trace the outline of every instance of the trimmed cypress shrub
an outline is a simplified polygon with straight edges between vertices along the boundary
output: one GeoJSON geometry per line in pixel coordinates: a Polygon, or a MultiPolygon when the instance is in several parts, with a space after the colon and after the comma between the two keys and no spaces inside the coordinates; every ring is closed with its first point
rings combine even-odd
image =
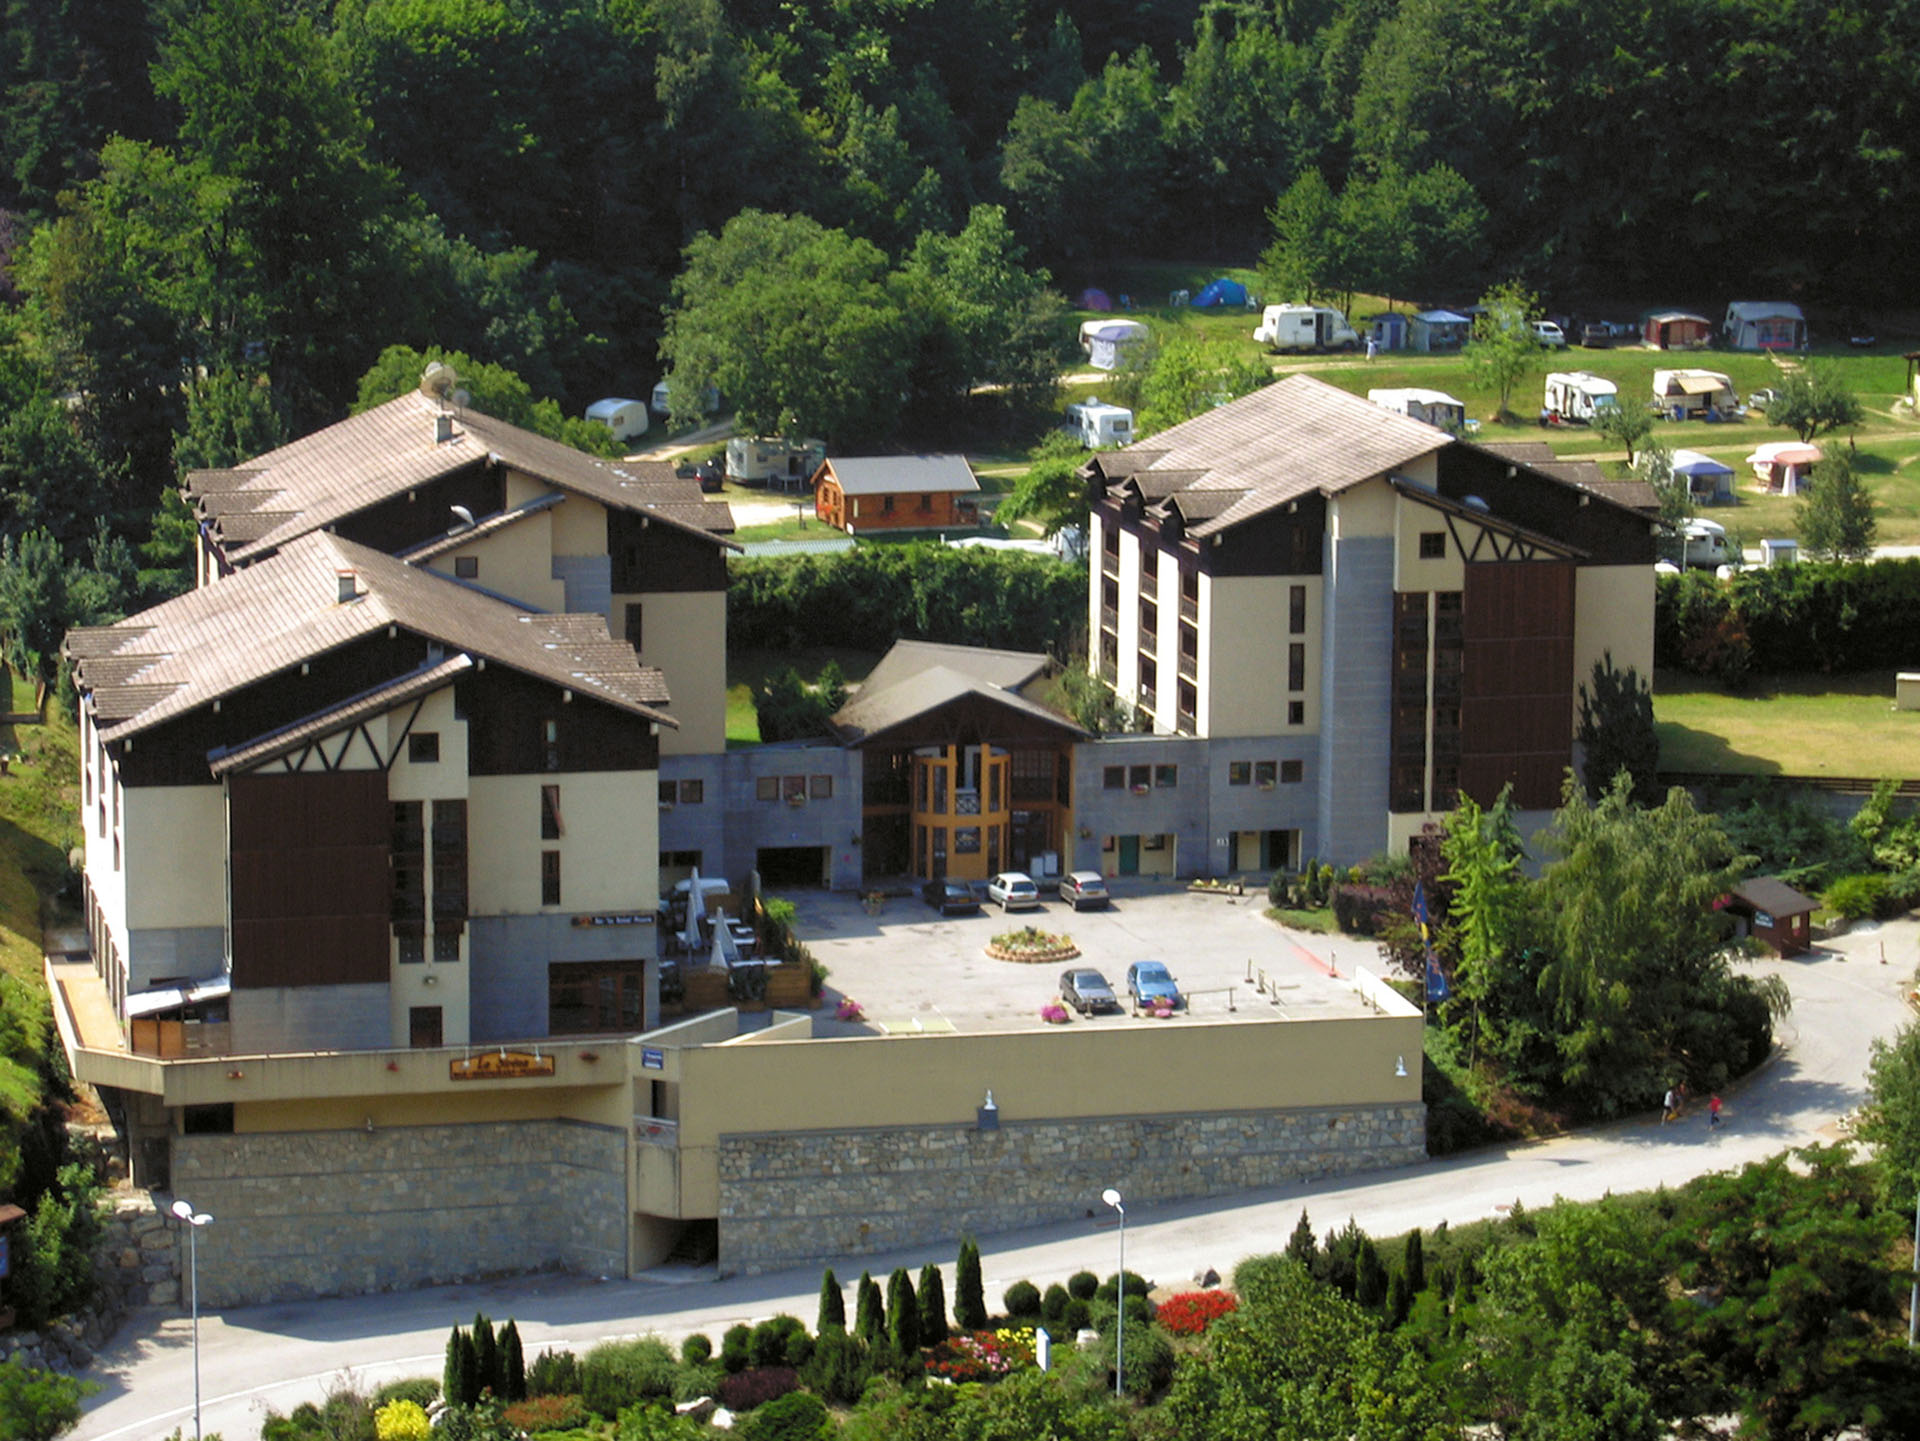
{"type": "Polygon", "coordinates": [[[861,1341],[870,1347],[878,1343],[886,1334],[884,1308],[880,1288],[868,1272],[863,1271],[856,1288],[856,1312],[855,1333],[861,1341]]]}
{"type": "Polygon", "coordinates": [[[961,1331],[983,1330],[989,1322],[984,1300],[980,1253],[976,1242],[969,1236],[962,1239],[956,1267],[956,1292],[954,1304],[954,1320],[961,1331]]]}
{"type": "Polygon", "coordinates": [[[509,1402],[524,1400],[527,1396],[527,1390],[523,1348],[516,1322],[511,1317],[502,1332],[500,1348],[503,1385],[502,1397],[509,1402]]]}
{"type": "Polygon", "coordinates": [[[1422,1235],[1420,1228],[1415,1228],[1407,1236],[1404,1254],[1404,1268],[1410,1292],[1417,1294],[1426,1288],[1426,1276],[1422,1235]]]}
{"type": "Polygon", "coordinates": [[[1071,1298],[1085,1302],[1093,1299],[1101,1284],[1096,1274],[1090,1271],[1082,1270],[1071,1276],[1066,1284],[1066,1288],[1071,1298]]]}
{"type": "Polygon", "coordinates": [[[829,1267],[823,1273],[819,1301],[816,1332],[824,1332],[831,1327],[845,1330],[846,1316],[844,1298],[833,1269],[829,1267]]]}
{"type": "Polygon", "coordinates": [[[1040,1309],[1041,1315],[1049,1325],[1062,1321],[1071,1298],[1065,1287],[1057,1282],[1049,1285],[1042,1297],[1040,1309]]]}
{"type": "Polygon", "coordinates": [[[909,1274],[905,1268],[896,1268],[890,1275],[887,1292],[888,1337],[893,1349],[903,1361],[915,1357],[921,1346],[918,1305],[909,1274]]]}
{"type": "Polygon", "coordinates": [[[942,1273],[936,1265],[928,1264],[922,1271],[917,1289],[920,1318],[920,1338],[923,1346],[935,1346],[949,1338],[950,1334],[942,1273]]]}
{"type": "Polygon", "coordinates": [[[471,1330],[476,1358],[477,1386],[475,1401],[481,1391],[491,1390],[497,1398],[504,1392],[504,1379],[497,1339],[491,1322],[486,1316],[477,1313],[471,1330]]]}
{"type": "Polygon", "coordinates": [[[1003,1295],[1003,1303],[1007,1315],[1013,1319],[1030,1320],[1041,1316],[1041,1295],[1037,1287],[1030,1281],[1020,1280],[1009,1286],[1003,1295]]]}
{"type": "Polygon", "coordinates": [[[700,1333],[689,1334],[683,1341],[680,1352],[682,1364],[689,1366],[703,1365],[712,1358],[713,1348],[710,1338],[700,1333]]]}
{"type": "Polygon", "coordinates": [[[750,1363],[752,1329],[743,1323],[732,1326],[722,1335],[721,1358],[724,1369],[730,1375],[735,1375],[745,1370],[750,1363]]]}

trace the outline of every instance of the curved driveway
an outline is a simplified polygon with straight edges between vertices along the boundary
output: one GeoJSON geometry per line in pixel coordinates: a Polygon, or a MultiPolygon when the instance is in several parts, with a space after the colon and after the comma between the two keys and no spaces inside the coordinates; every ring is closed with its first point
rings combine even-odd
{"type": "MultiPolygon", "coordinates": [[[[1228,1275],[1238,1258],[1282,1248],[1304,1205],[1320,1233],[1352,1216],[1375,1235],[1489,1217],[1519,1200],[1529,1207],[1683,1182],[1799,1145],[1844,1135],[1843,1118],[1863,1100],[1865,1064],[1872,1039],[1893,1034],[1907,1016],[1901,994],[1913,980],[1920,923],[1902,921],[1840,939],[1811,958],[1764,966],[1789,978],[1795,1009],[1780,1028],[1781,1051],[1768,1066],[1726,1097],[1726,1125],[1715,1135],[1699,1111],[1668,1128],[1647,1116],[1562,1139],[1434,1161],[1372,1176],[1136,1210],[1129,1216],[1129,1268],[1160,1282],[1178,1282],[1206,1266],[1228,1275]]],[[[614,1281],[549,1276],[397,1294],[235,1309],[201,1321],[204,1429],[235,1441],[253,1441],[266,1405],[284,1412],[349,1377],[366,1388],[399,1376],[439,1374],[448,1329],[482,1311],[499,1321],[516,1318],[530,1358],[548,1345],[582,1349],[601,1339],[656,1331],[673,1338],[696,1329],[717,1337],[727,1326],[785,1311],[813,1323],[820,1274],[810,1270],[714,1282],[614,1281]]],[[[147,1312],[126,1325],[88,1373],[104,1385],[74,1435],[82,1441],[163,1437],[179,1425],[192,1433],[192,1354],[186,1317],[147,1312]]],[[[1043,1285],[1084,1267],[1109,1272],[1117,1259],[1109,1214],[1091,1196],[1085,1220],[986,1238],[984,1274],[991,1304],[1012,1281],[1027,1277],[1043,1285]]],[[[867,1258],[873,1273],[953,1260],[947,1248],[867,1258]]],[[[850,1283],[862,1267],[849,1261],[839,1279],[850,1283]]],[[[218,1221],[201,1238],[218,1245],[218,1221]]]]}

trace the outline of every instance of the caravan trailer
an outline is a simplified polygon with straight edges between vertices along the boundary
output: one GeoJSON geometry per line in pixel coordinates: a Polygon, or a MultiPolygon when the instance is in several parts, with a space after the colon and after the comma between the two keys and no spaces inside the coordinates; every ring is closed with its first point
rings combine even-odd
{"type": "Polygon", "coordinates": [[[1087,449],[1099,449],[1129,445],[1133,439],[1133,412],[1127,408],[1102,402],[1096,398],[1066,406],[1067,427],[1087,449]]]}
{"type": "Polygon", "coordinates": [[[1253,332],[1253,338],[1275,351],[1294,350],[1354,350],[1360,345],[1360,338],[1341,311],[1327,307],[1302,304],[1265,306],[1260,324],[1253,332]]]}
{"type": "Polygon", "coordinates": [[[1563,422],[1574,421],[1593,423],[1605,411],[1618,409],[1617,384],[1586,371],[1549,373],[1545,380],[1543,424],[1553,417],[1563,422]]]}
{"type": "Polygon", "coordinates": [[[825,458],[824,442],[811,440],[796,442],[776,437],[736,437],[728,440],[726,448],[726,475],[729,480],[750,485],[767,485],[788,490],[805,488],[825,458]]]}
{"type": "Polygon", "coordinates": [[[650,424],[646,403],[638,400],[618,398],[605,398],[588,406],[585,413],[586,420],[606,425],[619,440],[626,441],[645,434],[650,424]]]}
{"type": "Polygon", "coordinates": [[[1372,389],[1367,392],[1367,400],[1386,409],[1456,434],[1468,428],[1464,403],[1446,393],[1437,390],[1416,388],[1393,389],[1372,389]]]}

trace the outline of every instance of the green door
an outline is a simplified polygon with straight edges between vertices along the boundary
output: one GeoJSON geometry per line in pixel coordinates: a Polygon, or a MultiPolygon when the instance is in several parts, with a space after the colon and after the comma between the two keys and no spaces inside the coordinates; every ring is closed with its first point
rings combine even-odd
{"type": "Polygon", "coordinates": [[[1136,834],[1118,837],[1119,862],[1118,873],[1122,875],[1137,875],[1139,866],[1139,838],[1136,834]]]}

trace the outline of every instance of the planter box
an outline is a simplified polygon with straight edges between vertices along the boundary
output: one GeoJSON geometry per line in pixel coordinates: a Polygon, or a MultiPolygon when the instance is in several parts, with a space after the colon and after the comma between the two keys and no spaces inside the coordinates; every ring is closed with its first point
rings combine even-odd
{"type": "Polygon", "coordinates": [[[1245,883],[1235,881],[1230,883],[1207,885],[1196,882],[1189,885],[1187,889],[1189,893],[1235,897],[1245,896],[1245,883]]]}

